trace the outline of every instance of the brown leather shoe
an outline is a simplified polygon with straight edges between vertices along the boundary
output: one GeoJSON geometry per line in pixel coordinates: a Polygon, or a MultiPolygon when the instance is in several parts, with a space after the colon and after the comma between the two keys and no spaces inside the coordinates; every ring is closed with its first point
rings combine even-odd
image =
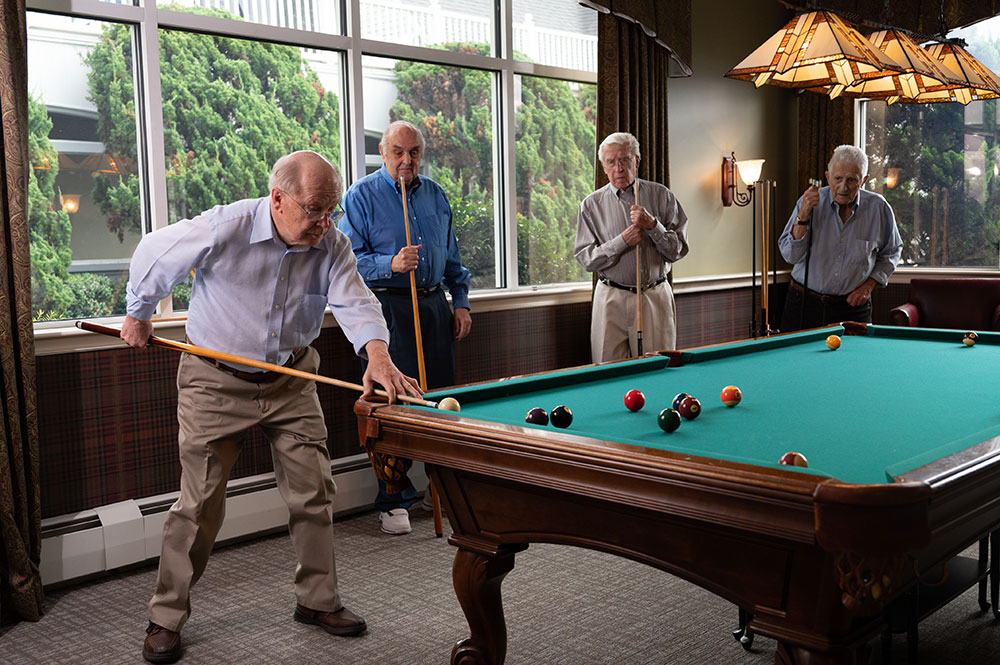
{"type": "Polygon", "coordinates": [[[151,663],[160,664],[174,663],[181,658],[182,653],[180,636],[179,632],[170,630],[151,622],[147,628],[142,652],[145,660],[151,663]]]}
{"type": "Polygon", "coordinates": [[[324,612],[313,610],[297,604],[294,614],[294,619],[299,622],[311,625],[319,625],[328,633],[340,636],[357,636],[366,630],[366,623],[364,619],[343,607],[335,612],[324,612]]]}

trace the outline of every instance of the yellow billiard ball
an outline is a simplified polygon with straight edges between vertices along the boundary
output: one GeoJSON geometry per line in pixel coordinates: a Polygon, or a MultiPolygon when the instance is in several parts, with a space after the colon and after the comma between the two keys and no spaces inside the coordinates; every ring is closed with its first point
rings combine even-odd
{"type": "Polygon", "coordinates": [[[977,333],[969,331],[965,334],[963,338],[963,343],[968,346],[973,346],[976,342],[978,338],[977,333]]]}
{"type": "Polygon", "coordinates": [[[832,350],[838,349],[841,345],[841,338],[836,335],[831,335],[826,338],[826,345],[832,350]]]}

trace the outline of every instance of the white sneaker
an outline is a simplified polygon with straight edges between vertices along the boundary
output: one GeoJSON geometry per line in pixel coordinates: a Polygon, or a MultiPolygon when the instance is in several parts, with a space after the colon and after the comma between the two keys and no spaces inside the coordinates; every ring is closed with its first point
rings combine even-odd
{"type": "Polygon", "coordinates": [[[433,511],[433,500],[431,490],[428,488],[423,496],[422,500],[420,504],[423,510],[428,511],[428,512],[433,511]]]}
{"type": "Polygon", "coordinates": [[[380,527],[382,532],[393,535],[403,535],[411,532],[411,527],[407,510],[402,508],[398,508],[385,512],[381,512],[379,517],[380,527]]]}

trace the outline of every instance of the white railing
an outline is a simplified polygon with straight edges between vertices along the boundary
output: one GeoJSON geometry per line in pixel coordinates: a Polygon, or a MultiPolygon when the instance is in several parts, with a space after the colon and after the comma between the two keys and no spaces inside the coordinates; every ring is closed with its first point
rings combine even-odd
{"type": "MultiPolygon", "coordinates": [[[[429,46],[452,42],[492,43],[494,32],[490,16],[477,16],[446,9],[448,1],[434,0],[426,7],[409,6],[397,0],[361,0],[361,20],[362,36],[368,39],[415,46],[429,46]]],[[[597,37],[536,26],[530,14],[526,14],[524,22],[513,26],[513,48],[534,62],[546,65],[591,72],[596,72],[597,37]]],[[[327,0],[174,0],[186,7],[221,8],[248,21],[267,25],[322,32],[330,21],[320,6],[327,0]]],[[[123,4],[131,4],[131,0],[110,0],[123,4]]]]}

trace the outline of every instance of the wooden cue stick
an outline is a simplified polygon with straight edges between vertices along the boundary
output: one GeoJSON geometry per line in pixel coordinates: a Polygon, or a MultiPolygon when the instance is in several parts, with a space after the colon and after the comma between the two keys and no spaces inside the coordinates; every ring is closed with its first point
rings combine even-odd
{"type": "MultiPolygon", "coordinates": [[[[642,256],[641,249],[643,236],[640,236],[639,242],[636,246],[636,288],[637,308],[636,315],[637,337],[637,357],[641,357],[643,353],[642,333],[643,327],[642,317],[643,305],[642,294],[641,261],[642,256]]],[[[638,177],[636,177],[633,184],[634,192],[635,205],[639,207],[638,186],[638,177]]]]}
{"type": "MultiPolygon", "coordinates": [[[[417,357],[419,386],[423,390],[427,390],[426,370],[422,346],[422,333],[419,315],[418,299],[415,280],[415,270],[409,270],[411,296],[417,357]]],[[[411,246],[411,237],[407,205],[405,179],[401,176],[399,180],[401,188],[401,194],[406,243],[407,248],[411,246]]]]}
{"type": "Polygon", "coordinates": [[[761,332],[766,336],[769,332],[769,322],[768,318],[769,308],[769,261],[770,257],[769,238],[769,221],[768,217],[770,190],[767,182],[762,182],[762,194],[759,201],[761,208],[761,258],[762,311],[761,332]]]}
{"type": "MultiPolygon", "coordinates": [[[[285,374],[335,386],[356,390],[365,393],[362,385],[290,368],[253,359],[150,335],[149,344],[190,354],[222,361],[285,374]]],[[[75,325],[82,330],[120,338],[120,330],[85,321],[77,320],[75,325]]],[[[437,408],[438,403],[405,395],[397,394],[397,399],[419,405],[437,408]]],[[[375,388],[374,393],[388,398],[387,392],[375,388]]]]}
{"type": "MultiPolygon", "coordinates": [[[[409,274],[417,356],[418,370],[418,379],[421,390],[427,390],[426,366],[422,346],[422,328],[420,322],[418,300],[415,279],[415,270],[411,270],[409,274]]],[[[431,494],[433,518],[435,533],[438,538],[443,537],[443,520],[440,499],[432,480],[428,479],[428,490],[431,494]]],[[[411,247],[411,238],[406,195],[406,186],[405,179],[400,175],[401,194],[406,242],[407,247],[411,247]]]]}

